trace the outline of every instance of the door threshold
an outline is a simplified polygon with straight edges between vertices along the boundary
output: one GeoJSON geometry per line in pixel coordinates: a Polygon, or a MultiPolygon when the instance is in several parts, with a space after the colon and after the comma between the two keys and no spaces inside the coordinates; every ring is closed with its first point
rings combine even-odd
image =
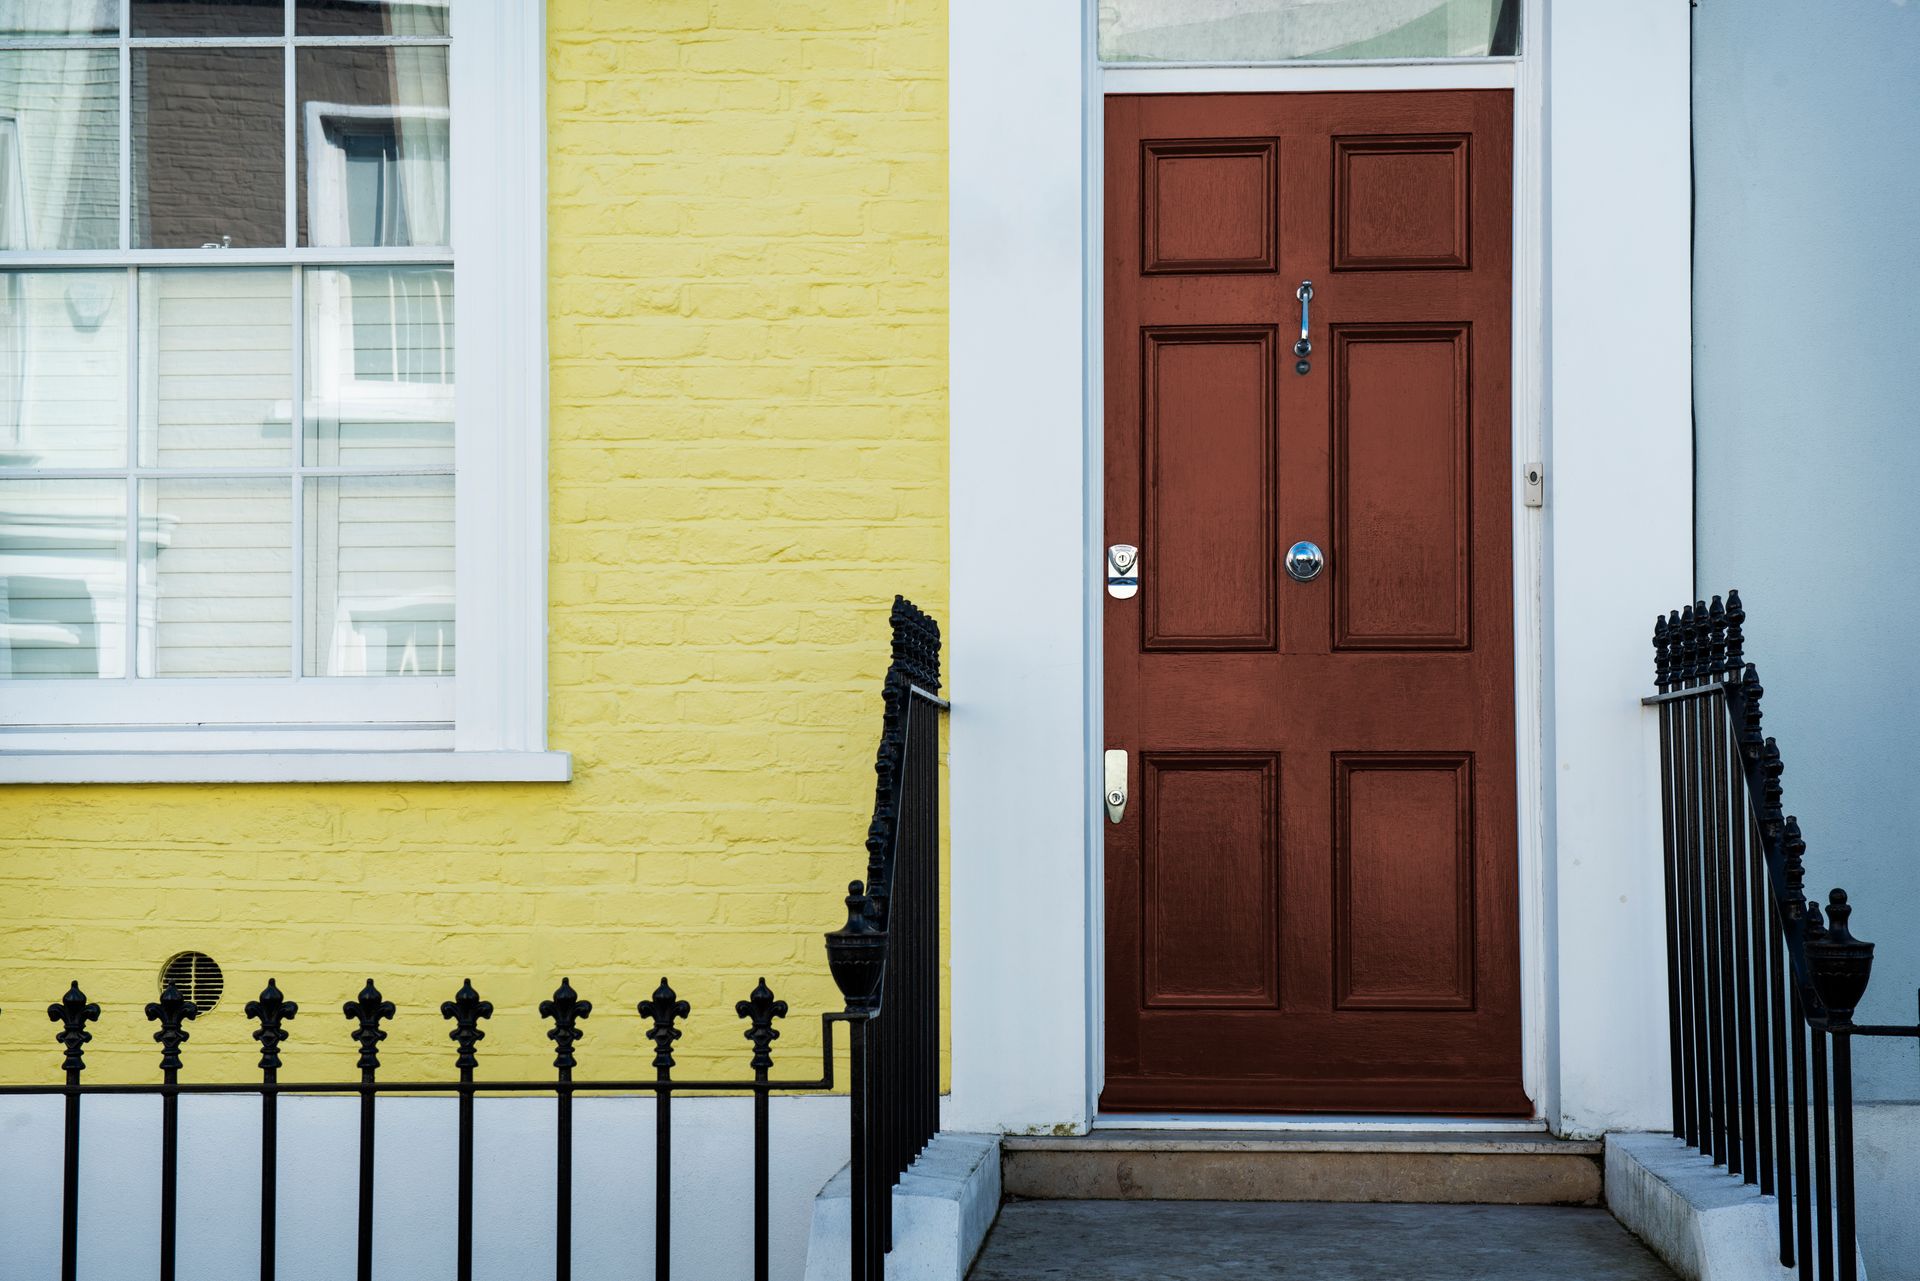
{"type": "Polygon", "coordinates": [[[1328,1131],[1398,1133],[1539,1133],[1548,1130],[1544,1117],[1535,1119],[1362,1114],[1356,1115],[1291,1115],[1211,1113],[1101,1113],[1092,1118],[1090,1130],[1220,1130],[1292,1132],[1328,1131]]]}

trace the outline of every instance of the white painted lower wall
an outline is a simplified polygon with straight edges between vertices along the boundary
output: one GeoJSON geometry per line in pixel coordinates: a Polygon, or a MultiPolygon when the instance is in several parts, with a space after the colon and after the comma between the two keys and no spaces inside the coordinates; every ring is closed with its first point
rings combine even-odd
{"type": "MultiPolygon", "coordinates": [[[[650,1098],[579,1098],[575,1108],[574,1276],[582,1281],[653,1276],[654,1106],[650,1098]]],[[[675,1281],[735,1281],[752,1275],[750,1098],[675,1099],[672,1261],[675,1281]]],[[[185,1278],[236,1278],[257,1274],[258,1099],[205,1095],[181,1100],[179,1275],[185,1278]]],[[[484,1281],[522,1281],[553,1275],[554,1101],[483,1098],[476,1102],[476,1276],[484,1281]]],[[[395,1097],[379,1104],[375,1275],[405,1281],[451,1275],[454,1255],[456,1103],[451,1099],[395,1097]]],[[[357,1173],[357,1099],[287,1097],[280,1109],[279,1276],[286,1281],[334,1281],[354,1274],[357,1173]]],[[[80,1275],[90,1281],[130,1281],[153,1275],[158,1228],[159,1102],[153,1097],[87,1098],[83,1112],[80,1275]]],[[[58,1276],[62,1103],[58,1097],[0,1099],[0,1278],[58,1276]]],[[[773,1278],[801,1281],[815,1193],[847,1157],[847,1101],[844,1096],[775,1098],[771,1106],[771,1245],[773,1278]]]]}
{"type": "Polygon", "coordinates": [[[1907,1101],[1855,1104],[1855,1159],[1858,1227],[1861,1251],[1875,1281],[1920,1281],[1920,1099],[1907,1101]]]}

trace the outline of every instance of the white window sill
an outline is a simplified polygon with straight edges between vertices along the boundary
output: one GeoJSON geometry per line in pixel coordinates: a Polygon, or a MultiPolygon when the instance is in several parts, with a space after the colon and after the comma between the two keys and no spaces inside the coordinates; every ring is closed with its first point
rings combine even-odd
{"type": "Polygon", "coordinates": [[[573,774],[570,753],[547,751],[310,751],[144,752],[0,752],[0,784],[198,783],[455,782],[569,782],[573,774]]]}

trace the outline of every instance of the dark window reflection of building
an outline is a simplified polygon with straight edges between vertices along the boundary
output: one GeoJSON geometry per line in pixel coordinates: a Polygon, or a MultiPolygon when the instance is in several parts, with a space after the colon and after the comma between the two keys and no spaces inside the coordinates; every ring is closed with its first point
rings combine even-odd
{"type": "Polygon", "coordinates": [[[278,36],[284,33],[285,0],[131,0],[130,11],[133,36],[178,37],[245,37],[278,36]]]}
{"type": "Polygon", "coordinates": [[[237,247],[285,246],[284,53],[280,48],[152,48],[133,51],[132,108],[134,241],[141,247],[186,248],[225,243],[237,247]]]}

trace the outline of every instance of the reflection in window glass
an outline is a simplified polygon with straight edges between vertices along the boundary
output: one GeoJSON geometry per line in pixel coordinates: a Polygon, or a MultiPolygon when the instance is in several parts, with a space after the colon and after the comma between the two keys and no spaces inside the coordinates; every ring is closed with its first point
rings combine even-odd
{"type": "Polygon", "coordinates": [[[405,267],[307,271],[306,278],[307,395],[305,419],[307,464],[323,466],[447,466],[453,464],[454,332],[453,272],[450,268],[405,267]]]}
{"type": "Polygon", "coordinates": [[[126,483],[121,480],[0,480],[0,679],[115,678],[125,676],[126,483]]]}
{"type": "Polygon", "coordinates": [[[134,244],[138,247],[191,248],[204,246],[273,247],[285,245],[284,104],[284,53],[278,48],[152,48],[133,51],[132,98],[134,244]]]}
{"type": "Polygon", "coordinates": [[[241,36],[278,36],[284,32],[284,0],[131,0],[132,34],[136,36],[181,36],[204,37],[241,36]]]}
{"type": "Polygon", "coordinates": [[[140,558],[137,674],[148,677],[288,676],[291,668],[291,492],[287,478],[150,479],[140,483],[140,558]]]}
{"type": "Polygon", "coordinates": [[[119,0],[0,0],[0,36],[47,35],[95,35],[118,34],[119,0]]]}
{"type": "Polygon", "coordinates": [[[1104,61],[1257,62],[1295,60],[1504,57],[1516,53],[1519,0],[1099,0],[1099,54],[1104,61]]]}
{"type": "Polygon", "coordinates": [[[296,32],[301,35],[361,35],[444,36],[448,34],[449,0],[297,0],[296,32]]]}
{"type": "Polygon", "coordinates": [[[442,245],[450,244],[447,52],[444,47],[385,48],[332,47],[300,49],[295,77],[300,99],[299,231],[301,245],[335,246],[442,245]]]}
{"type": "Polygon", "coordinates": [[[0,465],[32,467],[121,467],[126,465],[127,281],[125,270],[0,272],[0,465]]]}
{"type": "Polygon", "coordinates": [[[119,104],[117,51],[90,49],[0,51],[0,250],[99,250],[119,247],[119,104]]]}
{"type": "Polygon", "coordinates": [[[310,676],[443,676],[454,674],[453,483],[451,476],[315,477],[305,481],[303,552],[306,674],[310,676]]]}
{"type": "Polygon", "coordinates": [[[146,270],[140,276],[140,452],[143,465],[176,468],[285,466],[288,462],[293,372],[292,274],[287,268],[146,270]]]}

